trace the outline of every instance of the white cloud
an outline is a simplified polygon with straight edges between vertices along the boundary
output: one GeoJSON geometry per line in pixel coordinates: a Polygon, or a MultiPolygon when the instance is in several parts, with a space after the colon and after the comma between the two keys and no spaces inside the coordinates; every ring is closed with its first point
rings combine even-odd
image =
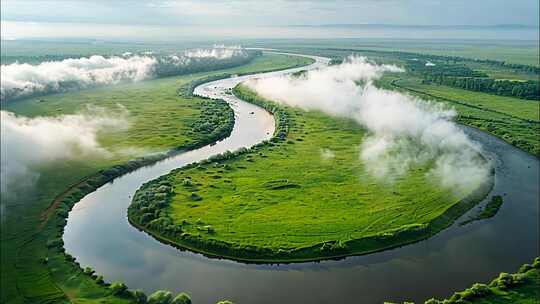
{"type": "Polygon", "coordinates": [[[445,187],[461,192],[469,191],[479,185],[488,175],[489,167],[479,155],[480,147],[469,139],[466,135],[452,120],[455,115],[454,110],[445,108],[439,103],[432,103],[396,92],[379,89],[372,84],[372,80],[378,78],[385,72],[399,72],[400,68],[390,65],[376,65],[361,57],[351,57],[342,64],[308,72],[301,78],[288,77],[268,78],[248,82],[248,85],[264,97],[308,110],[321,110],[333,115],[352,118],[369,131],[361,144],[360,157],[369,173],[378,178],[388,180],[405,174],[413,167],[431,164],[431,169],[428,173],[429,178],[436,178],[445,187]]]}
{"type": "Polygon", "coordinates": [[[19,116],[7,111],[0,111],[1,133],[1,195],[13,195],[16,191],[31,185],[39,176],[32,168],[37,165],[41,165],[51,162],[78,158],[93,157],[110,157],[113,153],[100,145],[97,139],[98,132],[124,129],[128,127],[127,118],[127,111],[122,107],[113,111],[95,107],[88,107],[85,111],[75,114],[52,117],[40,117],[30,118],[19,116]]]}
{"type": "Polygon", "coordinates": [[[87,58],[67,59],[60,61],[43,62],[37,65],[22,63],[15,63],[1,66],[1,73],[0,100],[7,100],[15,98],[46,94],[86,88],[96,86],[117,84],[121,82],[135,82],[159,76],[167,76],[181,74],[194,65],[204,66],[205,62],[211,60],[224,61],[247,57],[247,52],[238,46],[228,47],[220,45],[207,49],[199,49],[189,50],[175,55],[155,56],[151,54],[135,55],[128,52],[120,56],[107,57],[95,55],[87,58]]]}

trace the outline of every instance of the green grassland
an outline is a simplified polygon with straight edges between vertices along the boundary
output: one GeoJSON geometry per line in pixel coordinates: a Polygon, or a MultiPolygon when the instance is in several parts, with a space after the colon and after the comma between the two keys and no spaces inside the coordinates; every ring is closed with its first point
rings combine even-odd
{"type": "MultiPolygon", "coordinates": [[[[476,200],[484,195],[487,186],[480,191],[469,189],[462,193],[455,193],[440,186],[437,181],[426,177],[428,166],[414,168],[405,176],[396,176],[392,182],[376,180],[368,174],[358,156],[358,151],[364,132],[354,121],[336,118],[316,111],[306,111],[280,105],[277,140],[257,146],[245,153],[226,155],[222,159],[178,170],[146,185],[136,195],[129,213],[130,220],[161,238],[204,253],[250,261],[281,261],[310,260],[371,252],[424,238],[447,226],[464,210],[471,207],[475,202],[464,198],[474,192],[476,200]],[[161,184],[166,194],[156,194],[161,184]],[[157,210],[162,210],[159,217],[153,216],[157,210]],[[163,196],[168,196],[168,203],[163,203],[163,196]]],[[[236,93],[244,99],[260,104],[276,112],[276,104],[263,100],[244,87],[237,87],[236,93]]]]}
{"type": "Polygon", "coordinates": [[[408,77],[395,82],[400,86],[423,92],[444,99],[454,100],[465,104],[475,106],[480,108],[484,107],[491,110],[525,120],[539,121],[540,102],[533,100],[525,100],[511,97],[501,96],[449,87],[448,86],[432,84],[422,84],[420,80],[412,77],[408,77]]]}
{"type": "Polygon", "coordinates": [[[483,59],[504,61],[509,63],[524,64],[535,66],[539,66],[540,64],[538,56],[539,48],[538,40],[534,41],[504,40],[470,40],[448,39],[376,39],[368,38],[364,39],[306,39],[302,40],[298,39],[293,41],[289,40],[272,40],[270,43],[266,42],[251,42],[250,45],[261,46],[267,46],[275,48],[293,48],[299,51],[309,51],[315,49],[320,49],[337,48],[355,50],[369,50],[383,52],[391,52],[396,51],[416,53],[430,55],[457,56],[474,59],[483,59]]]}
{"type": "Polygon", "coordinates": [[[225,135],[232,125],[229,106],[216,102],[210,103],[204,99],[177,95],[177,90],[196,79],[219,73],[244,73],[309,64],[311,60],[292,56],[274,55],[263,55],[244,66],[220,71],[160,79],[142,83],[122,85],[18,101],[2,105],[2,109],[29,116],[67,114],[83,109],[87,104],[116,109],[118,104],[122,104],[129,112],[130,129],[124,130],[113,130],[99,135],[99,142],[108,150],[118,150],[128,147],[138,152],[131,154],[119,153],[110,158],[90,158],[50,163],[35,169],[41,176],[33,189],[11,199],[2,198],[1,261],[1,303],[51,303],[62,302],[83,303],[121,303],[131,301],[128,297],[119,297],[92,276],[85,273],[63,253],[61,245],[54,242],[61,234],[65,221],[67,202],[72,203],[95,186],[113,176],[120,170],[128,170],[152,160],[131,163],[127,166],[119,165],[148,152],[165,151],[175,148],[196,146],[225,135]],[[215,120],[213,131],[201,132],[192,131],[202,122],[215,120]],[[100,172],[112,174],[101,180],[84,179],[100,172]],[[64,191],[74,184],[79,186],[64,191]],[[112,166],[116,166],[115,170],[108,170],[112,166]]]}

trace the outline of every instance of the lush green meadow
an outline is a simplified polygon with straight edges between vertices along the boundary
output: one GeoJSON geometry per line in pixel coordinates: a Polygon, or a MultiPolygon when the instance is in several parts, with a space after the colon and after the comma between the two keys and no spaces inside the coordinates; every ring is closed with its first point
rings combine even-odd
{"type": "MultiPolygon", "coordinates": [[[[129,147],[130,153],[115,153],[111,158],[80,158],[76,160],[53,162],[35,169],[41,176],[33,189],[8,200],[2,197],[1,262],[1,303],[47,303],[69,301],[76,303],[119,303],[133,301],[128,298],[122,299],[114,295],[112,290],[97,283],[96,278],[84,273],[77,265],[68,260],[57,246],[47,246],[50,241],[57,237],[65,222],[64,218],[53,216],[55,211],[48,208],[56,197],[72,185],[99,171],[151,152],[162,151],[205,143],[218,135],[225,135],[232,124],[230,119],[215,120],[214,131],[202,132],[195,131],[201,122],[210,121],[214,118],[227,118],[230,108],[224,104],[210,103],[203,99],[178,95],[177,90],[196,79],[219,73],[243,73],[303,65],[312,61],[304,58],[279,55],[264,55],[253,60],[250,64],[227,70],[153,80],[147,82],[95,89],[18,101],[3,105],[2,109],[29,116],[49,116],[72,113],[82,110],[89,104],[110,109],[117,109],[117,103],[127,108],[130,127],[125,130],[112,130],[99,135],[99,142],[110,151],[122,151],[129,147]]],[[[70,194],[68,199],[78,197],[70,194]]]]}
{"type": "MultiPolygon", "coordinates": [[[[445,189],[434,179],[425,176],[430,167],[415,167],[405,176],[397,176],[383,181],[373,178],[366,170],[357,153],[365,132],[354,121],[332,117],[316,111],[307,112],[300,109],[280,106],[287,118],[285,126],[278,126],[278,130],[289,130],[283,138],[272,143],[257,146],[248,152],[177,171],[154,182],[172,187],[168,205],[159,204],[164,196],[151,194],[152,183],[140,190],[130,214],[130,219],[148,230],[199,251],[245,260],[260,260],[279,261],[313,259],[370,252],[423,238],[441,229],[453,221],[458,207],[466,209],[468,205],[457,204],[477,189],[467,189],[462,194],[445,189]],[[151,214],[164,209],[166,214],[157,218],[151,214]]],[[[246,88],[240,87],[235,91],[245,99],[273,108],[275,104],[262,100],[246,88]]]]}

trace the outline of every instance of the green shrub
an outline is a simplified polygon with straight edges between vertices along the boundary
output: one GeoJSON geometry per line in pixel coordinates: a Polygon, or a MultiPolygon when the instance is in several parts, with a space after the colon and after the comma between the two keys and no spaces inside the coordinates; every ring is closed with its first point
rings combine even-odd
{"type": "Polygon", "coordinates": [[[462,293],[462,299],[465,300],[469,301],[478,298],[486,296],[492,293],[492,290],[485,284],[475,283],[471,288],[467,289],[463,292],[462,293]]]}
{"type": "Polygon", "coordinates": [[[217,304],[235,304],[231,301],[227,300],[222,300],[216,303],[217,304]]]}
{"type": "Polygon", "coordinates": [[[185,293],[180,293],[172,300],[170,304],[191,304],[192,302],[192,301],[189,295],[185,293]]]}
{"type": "Polygon", "coordinates": [[[60,238],[56,238],[54,239],[48,240],[46,245],[47,245],[48,248],[52,248],[59,247],[63,245],[63,240],[60,238]]]}
{"type": "Polygon", "coordinates": [[[524,273],[530,270],[531,269],[533,269],[533,266],[529,264],[525,264],[521,266],[518,271],[520,273],[524,273]]]}
{"type": "Polygon", "coordinates": [[[124,283],[118,282],[113,282],[109,287],[113,295],[120,295],[124,294],[127,290],[128,289],[126,285],[124,283]]]}
{"type": "Polygon", "coordinates": [[[147,304],[170,304],[172,299],[172,293],[168,291],[160,290],[158,290],[150,295],[147,300],[147,304]]]}
{"type": "Polygon", "coordinates": [[[145,293],[141,290],[137,289],[137,290],[130,291],[132,297],[135,301],[135,303],[139,304],[143,304],[147,303],[147,297],[145,293]]]}
{"type": "Polygon", "coordinates": [[[87,275],[91,275],[94,274],[95,271],[91,268],[89,267],[85,267],[83,271],[83,273],[87,275]]]}
{"type": "Polygon", "coordinates": [[[540,269],[540,257],[536,257],[533,262],[532,267],[538,269],[540,269]]]}

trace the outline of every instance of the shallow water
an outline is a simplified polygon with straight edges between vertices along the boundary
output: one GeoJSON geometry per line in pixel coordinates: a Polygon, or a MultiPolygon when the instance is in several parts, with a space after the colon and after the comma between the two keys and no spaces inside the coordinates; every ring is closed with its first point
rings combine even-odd
{"type": "MultiPolygon", "coordinates": [[[[503,195],[505,203],[494,218],[462,226],[455,225],[427,240],[384,252],[332,261],[274,265],[244,264],[227,260],[210,259],[199,254],[179,250],[161,243],[130,225],[127,220],[127,210],[134,192],[145,182],[167,173],[171,170],[225,151],[251,146],[270,137],[275,129],[272,116],[259,107],[244,102],[226,93],[227,89],[246,79],[293,72],[299,69],[292,70],[220,80],[197,87],[194,93],[215,98],[222,98],[231,104],[235,112],[236,122],[231,136],[214,145],[181,154],[152,166],[142,168],[119,178],[83,198],[70,213],[64,235],[65,249],[75,257],[83,267],[92,267],[108,281],[123,281],[132,289],[139,288],[149,293],[157,289],[188,292],[196,304],[214,303],[225,298],[240,304],[255,303],[381,303],[385,300],[392,301],[413,300],[419,302],[431,297],[444,297],[469,286],[474,282],[486,282],[502,271],[513,272],[522,264],[530,261],[539,254],[539,163],[537,159],[488,134],[469,128],[464,128],[471,137],[481,143],[487,156],[493,160],[496,168],[495,185],[491,195],[503,195]]],[[[318,58],[312,69],[325,63],[324,59],[318,58]]]]}

